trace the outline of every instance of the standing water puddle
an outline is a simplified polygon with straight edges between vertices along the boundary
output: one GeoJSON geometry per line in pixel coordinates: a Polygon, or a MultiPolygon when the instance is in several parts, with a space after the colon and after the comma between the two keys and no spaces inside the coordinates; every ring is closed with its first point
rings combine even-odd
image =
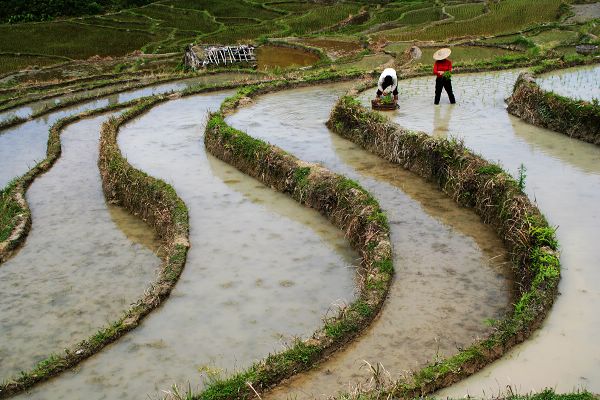
{"type": "MultiPolygon", "coordinates": [[[[169,83],[151,86],[136,90],[112,95],[106,98],[83,103],[79,105],[63,109],[17,126],[0,132],[0,189],[14,178],[23,175],[38,162],[44,159],[46,155],[46,148],[49,128],[59,119],[85,111],[120,103],[147,96],[182,89],[199,84],[209,83],[214,84],[222,83],[242,78],[247,75],[241,74],[222,74],[207,76],[169,83]]],[[[31,107],[27,106],[17,110],[17,113],[24,112],[27,116],[31,114],[31,107]]]]}
{"type": "Polygon", "coordinates": [[[501,317],[509,305],[511,282],[503,246],[493,231],[483,224],[475,214],[459,207],[435,187],[406,171],[364,151],[352,143],[330,133],[324,123],[333,104],[348,86],[337,84],[286,91],[261,97],[253,104],[229,117],[228,122],[233,126],[277,145],[304,160],[320,162],[327,167],[358,181],[377,198],[390,220],[396,277],[386,304],[379,317],[368,331],[345,350],[334,354],[332,358],[309,373],[300,375],[273,391],[268,398],[322,398],[347,389],[350,384],[370,379],[369,368],[364,368],[363,359],[374,364],[380,362],[396,378],[407,369],[417,367],[430,360],[456,353],[458,348],[467,345],[487,331],[484,319],[501,317]]]}
{"type": "MultiPolygon", "coordinates": [[[[559,289],[561,293],[541,329],[535,332],[530,339],[481,372],[440,393],[440,397],[461,397],[465,394],[490,396],[509,385],[520,393],[551,387],[559,392],[570,391],[577,387],[584,387],[593,392],[600,392],[600,317],[600,291],[597,284],[600,279],[600,251],[597,245],[600,229],[600,147],[530,125],[506,113],[503,101],[510,94],[518,72],[509,71],[479,74],[455,75],[453,81],[458,104],[451,106],[443,93],[441,106],[433,107],[434,79],[422,78],[400,82],[400,110],[387,115],[403,126],[440,135],[456,136],[465,140],[465,145],[489,160],[497,160],[516,177],[519,165],[524,164],[526,168],[526,191],[529,197],[535,200],[552,225],[558,225],[557,235],[561,248],[562,278],[559,289]]],[[[374,91],[370,91],[362,96],[363,103],[367,104],[374,91]]],[[[588,74],[597,74],[594,69],[588,69],[588,74]]],[[[581,87],[580,95],[590,88],[581,87]]]]}
{"type": "MultiPolygon", "coordinates": [[[[61,137],[63,154],[50,171],[34,181],[27,193],[34,224],[25,244],[18,254],[0,267],[0,379],[8,379],[21,370],[27,370],[46,357],[89,336],[109,321],[116,320],[127,307],[140,296],[154,277],[154,271],[161,261],[144,245],[134,244],[116,227],[113,220],[118,219],[119,225],[128,226],[127,232],[140,231],[139,221],[120,210],[109,214],[103,196],[97,162],[100,124],[109,116],[102,116],[75,123],[67,127],[61,137]]],[[[146,234],[146,245],[155,247],[153,237],[146,234]]]]}
{"type": "Polygon", "coordinates": [[[581,67],[571,68],[559,71],[554,71],[541,75],[536,80],[542,89],[553,92],[560,95],[577,99],[585,100],[590,102],[594,100],[600,101],[600,65],[582,66],[581,67]]]}
{"type": "Polygon", "coordinates": [[[186,389],[189,381],[195,390],[201,375],[200,369],[207,366],[227,375],[265,357],[269,352],[278,351],[295,336],[305,337],[322,325],[322,317],[338,303],[350,303],[355,296],[354,265],[358,256],[350,247],[342,232],[314,210],[303,207],[283,194],[274,191],[205,153],[202,138],[207,109],[217,109],[227,93],[189,97],[162,104],[122,128],[118,139],[123,153],[133,165],[172,184],[189,208],[191,245],[185,269],[169,300],[145,319],[141,326],[81,365],[75,373],[67,372],[33,390],[32,398],[91,399],[122,399],[157,398],[174,383],[186,389]]]}

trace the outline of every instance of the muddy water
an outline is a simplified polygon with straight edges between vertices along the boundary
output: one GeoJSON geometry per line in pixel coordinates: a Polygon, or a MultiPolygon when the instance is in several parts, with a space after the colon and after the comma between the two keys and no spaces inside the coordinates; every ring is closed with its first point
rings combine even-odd
{"type": "MultiPolygon", "coordinates": [[[[62,136],[63,154],[52,169],[34,182],[27,193],[34,223],[26,243],[19,253],[0,267],[0,360],[0,378],[7,379],[21,370],[28,370],[37,362],[51,354],[88,337],[107,322],[117,319],[123,310],[140,296],[153,278],[155,269],[161,261],[146,246],[133,243],[115,226],[114,219],[106,208],[97,165],[99,128],[108,115],[75,123],[66,128],[62,136]]],[[[119,215],[120,224],[132,226],[131,216],[119,215]]]]}
{"type": "Polygon", "coordinates": [[[284,68],[294,66],[308,66],[314,64],[319,60],[319,56],[312,52],[303,49],[278,46],[270,46],[260,46],[257,50],[257,68],[260,70],[265,70],[277,67],[284,68]]]}
{"type": "MultiPolygon", "coordinates": [[[[0,188],[4,187],[10,180],[25,173],[38,162],[44,159],[46,155],[46,143],[50,126],[61,118],[84,111],[119,103],[150,95],[178,90],[200,83],[208,83],[215,84],[243,78],[248,75],[240,74],[221,74],[212,76],[202,77],[148,87],[128,92],[112,95],[106,98],[84,103],[80,105],[64,109],[0,132],[0,188]]],[[[27,115],[31,115],[31,107],[25,107],[19,110],[30,109],[26,111],[27,115]]]]}
{"type": "Polygon", "coordinates": [[[330,85],[283,92],[265,96],[228,118],[230,124],[277,145],[305,160],[321,162],[327,167],[358,181],[374,195],[389,215],[397,274],[387,302],[380,316],[365,335],[311,373],[299,376],[270,394],[268,398],[324,398],[370,377],[368,369],[363,366],[363,359],[375,364],[380,361],[395,379],[406,369],[413,368],[435,358],[455,353],[458,346],[464,346],[487,331],[484,319],[501,317],[509,304],[511,279],[502,244],[493,232],[480,222],[476,215],[458,206],[434,187],[409,173],[365,152],[352,143],[330,133],[324,125],[334,101],[345,90],[345,85],[330,85]]]}
{"type": "Polygon", "coordinates": [[[306,337],[322,324],[321,319],[334,303],[351,302],[354,296],[354,265],[357,257],[340,231],[313,210],[302,207],[286,196],[269,189],[226,164],[207,155],[202,142],[206,110],[218,108],[226,93],[187,98],[163,104],[123,128],[120,137],[120,146],[130,162],[143,170],[172,184],[190,209],[191,247],[184,272],[169,301],[147,318],[140,327],[80,366],[76,373],[67,373],[35,390],[32,398],[91,399],[124,399],[157,398],[174,383],[186,388],[189,381],[194,390],[201,380],[200,368],[207,365],[225,375],[242,368],[274,351],[278,351],[294,336],[306,337]]]}
{"type": "Polygon", "coordinates": [[[592,65],[551,72],[540,76],[536,80],[543,89],[556,93],[560,95],[582,100],[591,101],[595,100],[600,102],[600,65],[592,65]]]}
{"type": "MultiPolygon", "coordinates": [[[[496,160],[515,175],[521,162],[526,168],[526,191],[531,199],[535,199],[551,224],[559,226],[557,234],[561,248],[562,280],[559,289],[561,293],[543,326],[526,342],[478,374],[441,393],[440,397],[461,397],[467,393],[477,396],[489,396],[510,385],[520,393],[552,387],[560,392],[583,386],[594,392],[600,392],[600,317],[600,292],[596,283],[600,280],[600,255],[596,238],[600,236],[600,148],[563,135],[529,125],[506,113],[502,99],[510,94],[518,72],[455,75],[453,81],[458,103],[452,107],[444,97],[441,105],[433,107],[433,83],[431,78],[409,80],[400,84],[401,91],[400,110],[388,115],[405,127],[430,131],[434,126],[439,134],[461,137],[468,147],[490,160],[496,160]],[[436,119],[436,113],[449,113],[448,117],[440,124],[436,119]]],[[[366,104],[370,92],[362,96],[366,104]]]]}

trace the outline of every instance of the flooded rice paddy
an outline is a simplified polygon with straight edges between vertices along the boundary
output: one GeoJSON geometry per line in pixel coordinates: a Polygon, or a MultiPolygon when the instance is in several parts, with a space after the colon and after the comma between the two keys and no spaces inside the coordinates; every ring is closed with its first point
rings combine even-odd
{"type": "MultiPolygon", "coordinates": [[[[535,200],[552,225],[558,226],[557,235],[561,248],[562,278],[559,289],[561,293],[541,329],[535,332],[531,338],[479,373],[440,393],[440,397],[461,397],[468,393],[475,396],[491,396],[510,385],[520,393],[551,387],[560,392],[582,387],[596,393],[600,392],[600,341],[594,338],[600,337],[600,292],[596,283],[600,280],[600,252],[595,239],[600,235],[600,147],[527,124],[506,112],[503,100],[510,94],[519,71],[509,71],[453,76],[453,84],[457,99],[457,105],[450,105],[444,93],[439,107],[433,107],[434,78],[419,78],[400,83],[400,110],[385,114],[407,128],[421,130],[448,137],[453,136],[463,139],[466,146],[490,160],[496,160],[515,176],[521,163],[526,167],[526,192],[531,199],[535,200]]],[[[363,102],[367,105],[373,90],[362,95],[363,102]]],[[[574,95],[581,95],[591,87],[581,87],[574,95]]],[[[588,67],[586,74],[597,75],[597,69],[588,67]]],[[[580,79],[598,79],[584,76],[580,79]]]]}
{"type": "MultiPolygon", "coordinates": [[[[147,96],[161,93],[165,93],[204,83],[216,84],[247,76],[243,74],[219,74],[152,86],[112,95],[101,99],[87,102],[46,115],[0,132],[0,189],[14,178],[23,175],[38,162],[43,160],[46,155],[46,148],[49,128],[59,119],[85,111],[120,103],[147,96]]],[[[32,104],[10,112],[13,113],[23,113],[27,116],[43,105],[32,104]]]]}
{"type": "Polygon", "coordinates": [[[586,66],[566,69],[541,75],[536,80],[542,89],[567,97],[589,101],[600,101],[600,65],[586,66]]]}
{"type": "Polygon", "coordinates": [[[314,210],[305,208],[286,196],[270,189],[204,152],[203,137],[207,109],[216,110],[228,92],[187,98],[162,104],[122,128],[118,141],[123,153],[133,165],[172,184],[189,208],[191,247],[185,269],[169,300],[144,320],[141,326],[78,367],[35,389],[23,398],[100,399],[119,399],[159,398],[174,382],[186,389],[188,381],[195,390],[201,379],[201,369],[206,366],[224,376],[263,358],[270,352],[278,351],[294,337],[306,337],[322,324],[322,317],[337,304],[351,302],[355,296],[354,267],[358,257],[340,231],[314,210]]]}
{"type": "Polygon", "coordinates": [[[319,56],[315,53],[304,49],[280,46],[272,46],[267,45],[258,47],[256,52],[257,62],[257,70],[263,70],[272,69],[277,67],[282,68],[293,67],[291,66],[302,67],[311,65],[319,61],[319,56]]]}
{"type": "Polygon", "coordinates": [[[362,362],[381,363],[396,378],[409,368],[415,368],[430,360],[456,353],[458,347],[465,346],[488,330],[484,322],[487,318],[499,318],[507,311],[511,298],[511,278],[503,246],[493,231],[483,224],[475,214],[459,207],[436,188],[404,170],[365,152],[352,143],[331,134],[324,124],[333,104],[349,85],[337,84],[281,92],[261,97],[227,119],[231,125],[279,146],[306,161],[316,161],[359,182],[377,198],[389,217],[397,274],[385,307],[368,332],[315,370],[297,377],[272,392],[267,398],[323,398],[349,388],[349,384],[367,380],[371,374],[362,362]]]}
{"type": "Polygon", "coordinates": [[[67,127],[61,137],[63,148],[62,155],[51,170],[34,181],[27,193],[34,223],[25,244],[18,254],[0,267],[0,374],[0,380],[8,379],[22,370],[29,370],[39,361],[91,335],[108,322],[117,319],[125,309],[141,295],[153,278],[160,261],[150,249],[157,247],[154,237],[146,234],[144,241],[129,241],[127,232],[140,231],[139,221],[122,210],[108,211],[102,191],[99,172],[97,167],[99,128],[108,115],[78,122],[67,127]],[[125,233],[116,226],[126,227],[125,233]]]}

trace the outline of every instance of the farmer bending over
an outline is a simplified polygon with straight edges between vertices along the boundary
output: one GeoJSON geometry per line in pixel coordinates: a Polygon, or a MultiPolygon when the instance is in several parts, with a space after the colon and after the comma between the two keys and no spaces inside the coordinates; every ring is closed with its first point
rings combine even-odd
{"type": "Polygon", "coordinates": [[[382,95],[386,95],[392,93],[394,97],[395,103],[398,99],[398,93],[397,86],[398,82],[396,72],[393,68],[387,68],[383,70],[378,81],[378,89],[376,93],[376,98],[380,99],[382,95]]]}
{"type": "Polygon", "coordinates": [[[433,72],[436,77],[435,95],[434,104],[439,104],[442,88],[446,89],[451,105],[456,103],[452,88],[451,80],[452,62],[447,57],[451,54],[451,50],[448,48],[442,48],[434,53],[433,57],[435,61],[434,65],[433,72]]]}

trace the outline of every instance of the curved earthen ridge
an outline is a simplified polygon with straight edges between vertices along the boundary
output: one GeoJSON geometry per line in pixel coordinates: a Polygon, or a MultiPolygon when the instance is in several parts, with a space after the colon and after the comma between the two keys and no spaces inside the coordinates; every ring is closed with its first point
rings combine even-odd
{"type": "Polygon", "coordinates": [[[265,143],[227,125],[224,120],[224,115],[233,111],[243,100],[261,93],[309,84],[309,82],[275,82],[245,88],[223,102],[220,112],[211,114],[205,133],[205,146],[210,153],[274,189],[287,194],[303,205],[316,209],[344,232],[361,257],[361,264],[357,273],[359,277],[359,291],[358,298],[334,317],[327,319],[324,326],[319,329],[307,340],[298,340],[288,349],[272,355],[228,379],[211,384],[199,397],[225,399],[251,398],[265,391],[291,376],[312,367],[346,344],[361,333],[377,315],[390,289],[393,272],[391,245],[387,219],[376,200],[364,189],[356,183],[321,166],[303,161],[275,146],[265,143]]]}
{"type": "Polygon", "coordinates": [[[550,129],[593,144],[600,145],[600,105],[581,100],[576,100],[543,90],[536,82],[534,76],[528,73],[522,73],[515,84],[512,95],[507,100],[508,112],[534,125],[550,129]]]}
{"type": "Polygon", "coordinates": [[[476,342],[456,355],[415,372],[410,378],[397,382],[391,388],[382,389],[382,393],[399,398],[412,398],[426,395],[456,382],[472,374],[500,357],[515,345],[525,340],[542,322],[554,301],[560,277],[560,270],[554,229],[549,226],[544,217],[518,186],[514,179],[499,167],[466,149],[461,142],[440,138],[434,138],[422,132],[410,131],[388,121],[384,117],[363,108],[358,100],[351,96],[343,96],[333,108],[327,125],[336,133],[381,157],[438,184],[440,188],[459,204],[473,209],[484,222],[493,226],[510,251],[516,278],[517,299],[511,312],[502,320],[495,323],[493,332],[487,337],[476,342]]]}

